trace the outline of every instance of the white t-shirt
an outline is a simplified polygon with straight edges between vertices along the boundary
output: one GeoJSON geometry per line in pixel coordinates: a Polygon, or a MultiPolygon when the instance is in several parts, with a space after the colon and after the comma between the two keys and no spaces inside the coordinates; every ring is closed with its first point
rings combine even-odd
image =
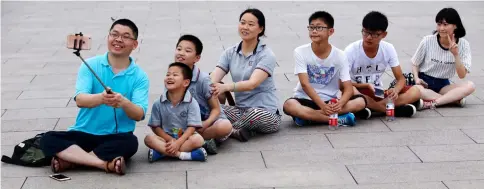
{"type": "MultiPolygon", "coordinates": [[[[295,67],[294,75],[298,75],[300,73],[307,73],[309,78],[309,83],[323,101],[327,101],[333,98],[337,98],[339,90],[339,79],[343,82],[350,80],[348,65],[344,52],[332,45],[331,51],[329,55],[326,59],[321,59],[315,55],[311,47],[311,43],[297,47],[294,51],[295,67]]],[[[298,82],[295,91],[294,97],[299,98],[311,99],[303,90],[300,82],[298,82]]]]}
{"type": "Polygon", "coordinates": [[[349,63],[350,68],[350,75],[353,82],[358,83],[368,83],[372,84],[376,88],[384,89],[383,84],[381,80],[381,77],[384,73],[387,67],[394,67],[399,66],[399,62],[397,53],[393,45],[390,43],[383,41],[380,42],[376,56],[373,58],[369,58],[364,51],[363,46],[363,40],[359,40],[352,43],[345,48],[345,53],[349,63]]]}
{"type": "MultiPolygon", "coordinates": [[[[411,59],[414,65],[419,66],[419,71],[436,78],[448,79],[453,77],[456,73],[455,64],[455,59],[453,55],[449,50],[442,47],[438,40],[438,34],[433,35],[429,35],[424,37],[420,43],[414,55],[411,59]]],[[[461,61],[465,68],[468,73],[470,73],[471,63],[471,50],[468,41],[461,37],[458,42],[458,50],[461,61]]]]}

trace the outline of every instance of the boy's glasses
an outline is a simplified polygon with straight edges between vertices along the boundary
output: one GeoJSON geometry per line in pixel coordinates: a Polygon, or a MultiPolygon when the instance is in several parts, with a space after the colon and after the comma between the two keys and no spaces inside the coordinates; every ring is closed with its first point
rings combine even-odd
{"type": "Polygon", "coordinates": [[[361,31],[363,36],[366,37],[370,36],[369,35],[373,38],[375,38],[379,37],[382,33],[374,33],[368,32],[364,30],[361,31]]]}
{"type": "Polygon", "coordinates": [[[330,27],[322,26],[307,26],[307,29],[310,31],[315,31],[313,30],[320,31],[321,31],[330,27]]]}

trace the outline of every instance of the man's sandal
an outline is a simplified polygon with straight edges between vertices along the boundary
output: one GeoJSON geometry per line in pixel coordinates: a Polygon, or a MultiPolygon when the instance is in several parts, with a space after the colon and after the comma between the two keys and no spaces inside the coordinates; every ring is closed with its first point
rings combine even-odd
{"type": "Polygon", "coordinates": [[[126,167],[124,157],[120,156],[118,157],[117,157],[110,162],[109,161],[106,165],[106,172],[109,173],[114,172],[118,174],[119,175],[124,175],[126,167]],[[119,172],[117,171],[116,166],[116,162],[117,162],[120,161],[119,164],[119,172]],[[109,165],[112,165],[112,169],[108,168],[111,166],[109,165]]]}
{"type": "Polygon", "coordinates": [[[51,169],[53,173],[59,173],[65,171],[69,169],[75,168],[76,166],[75,164],[71,163],[54,156],[51,160],[51,169]],[[55,162],[57,162],[58,166],[56,170],[55,166],[55,162]]]}

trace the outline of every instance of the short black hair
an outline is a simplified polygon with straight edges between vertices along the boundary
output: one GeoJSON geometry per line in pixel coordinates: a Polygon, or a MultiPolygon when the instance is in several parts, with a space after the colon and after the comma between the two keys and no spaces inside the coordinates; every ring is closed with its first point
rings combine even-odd
{"type": "Polygon", "coordinates": [[[183,63],[179,62],[174,62],[169,65],[169,68],[174,66],[177,67],[181,68],[183,77],[185,79],[189,79],[191,82],[192,76],[193,78],[193,73],[191,68],[187,65],[183,63]]]}
{"type": "Polygon", "coordinates": [[[334,20],[333,16],[329,13],[325,11],[315,11],[309,18],[309,25],[313,20],[320,19],[325,23],[326,23],[329,28],[333,28],[334,26],[334,20]]]}
{"type": "Polygon", "coordinates": [[[188,41],[194,44],[196,53],[196,55],[200,55],[202,53],[203,49],[203,45],[201,41],[198,37],[197,37],[193,35],[188,34],[181,36],[178,41],[176,45],[177,47],[181,41],[188,41]]]}
{"type": "Polygon", "coordinates": [[[378,31],[386,31],[388,27],[388,20],[386,16],[380,12],[376,11],[371,11],[363,18],[362,25],[366,30],[375,32],[378,31]]]}
{"type": "MultiPolygon", "coordinates": [[[[455,38],[460,38],[465,36],[466,35],[466,31],[464,27],[460,17],[457,11],[453,8],[449,8],[451,7],[447,8],[444,8],[438,12],[438,13],[435,18],[435,22],[438,23],[440,23],[444,21],[444,19],[447,23],[456,25],[457,29],[456,27],[455,32],[454,30],[455,38]]],[[[434,34],[436,32],[435,30],[434,34]]]]}
{"type": "Polygon", "coordinates": [[[258,9],[254,8],[251,8],[247,9],[240,14],[239,21],[240,21],[243,15],[247,13],[249,13],[255,16],[258,20],[258,25],[261,27],[263,27],[263,29],[261,33],[259,33],[258,37],[264,36],[265,34],[265,28],[266,30],[265,23],[265,17],[263,13],[258,9]]]}
{"type": "Polygon", "coordinates": [[[115,25],[121,25],[129,27],[132,31],[135,39],[138,39],[138,29],[135,23],[128,19],[119,19],[115,21],[114,21],[110,29],[111,30],[113,29],[115,25]]]}

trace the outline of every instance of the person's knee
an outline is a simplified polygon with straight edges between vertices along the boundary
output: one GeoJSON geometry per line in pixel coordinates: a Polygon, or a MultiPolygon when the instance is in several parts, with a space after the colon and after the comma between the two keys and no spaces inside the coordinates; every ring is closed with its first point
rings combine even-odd
{"type": "Polygon", "coordinates": [[[299,104],[297,100],[293,99],[289,99],[285,101],[283,105],[283,112],[288,115],[293,115],[294,113],[293,114],[295,107],[299,104]]]}
{"type": "Polygon", "coordinates": [[[475,90],[475,86],[474,82],[470,81],[467,81],[465,85],[464,86],[466,90],[466,95],[468,95],[472,94],[475,90]]]}
{"type": "Polygon", "coordinates": [[[218,124],[217,135],[222,136],[228,135],[231,131],[232,129],[232,125],[229,120],[220,120],[218,124]]]}
{"type": "Polygon", "coordinates": [[[352,106],[354,106],[350,109],[354,109],[356,111],[362,110],[362,109],[366,108],[367,104],[366,106],[366,99],[362,96],[358,96],[358,97],[352,100],[352,106]]]}
{"type": "Polygon", "coordinates": [[[144,142],[146,146],[150,147],[154,147],[153,146],[157,139],[158,140],[159,140],[157,136],[158,135],[152,134],[147,135],[144,139],[144,142]]]}
{"type": "Polygon", "coordinates": [[[195,134],[191,136],[190,136],[188,140],[186,142],[190,143],[189,144],[189,146],[191,146],[195,148],[201,147],[202,146],[204,142],[204,138],[199,134],[195,134]]]}
{"type": "Polygon", "coordinates": [[[415,85],[411,87],[406,93],[410,94],[411,96],[411,97],[419,99],[421,96],[421,89],[418,87],[422,87],[423,90],[423,87],[419,85],[415,85]]]}
{"type": "Polygon", "coordinates": [[[420,90],[418,91],[423,91],[425,88],[421,85],[414,85],[410,88],[412,89],[413,88],[420,90]]]}

